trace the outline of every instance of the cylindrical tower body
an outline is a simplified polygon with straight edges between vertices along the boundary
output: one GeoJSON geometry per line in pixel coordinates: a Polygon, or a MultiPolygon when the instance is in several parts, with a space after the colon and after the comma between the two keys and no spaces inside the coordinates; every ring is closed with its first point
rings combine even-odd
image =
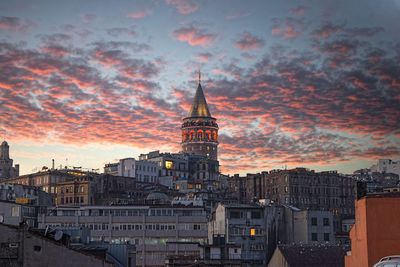
{"type": "Polygon", "coordinates": [[[182,148],[184,152],[200,155],[208,156],[209,158],[214,160],[218,160],[218,126],[215,118],[209,117],[188,117],[184,118],[182,126],[182,148]]]}

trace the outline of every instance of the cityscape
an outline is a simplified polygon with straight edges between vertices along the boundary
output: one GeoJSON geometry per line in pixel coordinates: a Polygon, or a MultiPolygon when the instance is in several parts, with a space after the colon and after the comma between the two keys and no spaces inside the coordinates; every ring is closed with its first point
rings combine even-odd
{"type": "Polygon", "coordinates": [[[225,0],[77,1],[18,0],[0,2],[0,242],[0,267],[104,266],[109,267],[160,266],[289,267],[400,267],[400,64],[400,4],[398,0],[366,1],[361,8],[359,1],[262,1],[225,0]]]}

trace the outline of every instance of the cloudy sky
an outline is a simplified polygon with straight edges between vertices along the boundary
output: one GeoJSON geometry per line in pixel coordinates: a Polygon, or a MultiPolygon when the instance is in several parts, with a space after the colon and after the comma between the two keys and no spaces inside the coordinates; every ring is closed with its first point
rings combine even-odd
{"type": "Polygon", "coordinates": [[[11,157],[21,165],[22,174],[50,164],[53,157],[57,164],[98,168],[119,158],[130,157],[153,150],[176,152],[180,150],[180,125],[189,108],[197,86],[197,69],[202,70],[202,84],[211,112],[220,126],[220,161],[224,174],[254,172],[276,168],[302,166],[318,170],[338,170],[345,173],[369,166],[379,158],[400,159],[400,0],[346,1],[236,1],[232,0],[98,1],[0,1],[0,130],[11,146],[11,157]]]}

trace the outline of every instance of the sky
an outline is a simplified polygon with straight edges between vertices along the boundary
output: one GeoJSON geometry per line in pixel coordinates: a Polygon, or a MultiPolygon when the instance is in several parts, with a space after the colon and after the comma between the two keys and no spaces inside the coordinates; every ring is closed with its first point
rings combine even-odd
{"type": "Polygon", "coordinates": [[[0,132],[10,145],[10,155],[20,166],[22,175],[50,165],[53,158],[56,165],[81,166],[85,168],[102,170],[105,163],[151,151],[180,152],[182,118],[187,115],[197,86],[197,71],[202,70],[201,83],[212,114],[219,125],[219,158],[222,172],[226,174],[257,172],[280,168],[304,167],[317,170],[337,170],[345,174],[370,166],[380,158],[400,159],[400,0],[330,1],[205,0],[113,1],[0,1],[0,132]]]}

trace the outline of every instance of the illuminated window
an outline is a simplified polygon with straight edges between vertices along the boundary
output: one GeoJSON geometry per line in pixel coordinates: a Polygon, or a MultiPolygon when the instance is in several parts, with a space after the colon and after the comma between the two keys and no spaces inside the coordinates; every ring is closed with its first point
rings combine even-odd
{"type": "Polygon", "coordinates": [[[173,167],[173,161],[165,161],[165,165],[166,169],[172,169],[173,167]]]}
{"type": "Polygon", "coordinates": [[[256,234],[256,229],[254,228],[250,228],[250,236],[255,236],[256,234]]]}

